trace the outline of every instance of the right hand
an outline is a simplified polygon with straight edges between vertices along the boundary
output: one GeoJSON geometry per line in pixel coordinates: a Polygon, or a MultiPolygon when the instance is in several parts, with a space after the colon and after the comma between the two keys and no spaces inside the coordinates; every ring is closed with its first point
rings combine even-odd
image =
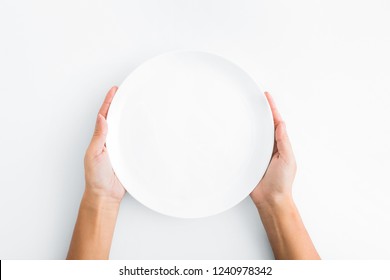
{"type": "Polygon", "coordinates": [[[265,174],[256,187],[250,195],[253,201],[258,209],[265,205],[271,205],[280,201],[284,201],[286,199],[292,199],[292,186],[296,172],[296,163],[295,159],[286,129],[285,123],[283,121],[270,94],[267,91],[265,94],[271,109],[273,116],[275,131],[275,141],[273,153],[270,163],[265,174]]]}

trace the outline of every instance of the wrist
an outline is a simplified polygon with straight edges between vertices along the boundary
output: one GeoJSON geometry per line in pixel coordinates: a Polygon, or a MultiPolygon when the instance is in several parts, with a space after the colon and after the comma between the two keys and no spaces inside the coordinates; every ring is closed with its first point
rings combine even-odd
{"type": "Polygon", "coordinates": [[[270,196],[259,201],[256,205],[257,208],[261,215],[261,212],[280,212],[287,209],[291,209],[295,207],[295,204],[292,195],[288,193],[289,194],[278,194],[270,196]]]}
{"type": "Polygon", "coordinates": [[[109,211],[109,212],[113,211],[115,212],[119,210],[120,202],[120,200],[112,198],[112,197],[99,194],[89,190],[88,191],[88,187],[83,194],[82,202],[80,203],[86,207],[93,210],[100,211],[109,211]]]}

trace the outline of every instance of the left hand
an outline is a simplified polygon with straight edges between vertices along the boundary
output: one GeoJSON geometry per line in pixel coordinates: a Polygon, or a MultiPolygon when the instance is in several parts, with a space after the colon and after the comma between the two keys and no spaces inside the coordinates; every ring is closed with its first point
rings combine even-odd
{"type": "Polygon", "coordinates": [[[108,132],[108,128],[106,118],[111,103],[118,88],[116,87],[112,87],[107,94],[98,114],[94,133],[91,141],[84,158],[85,178],[86,183],[85,190],[85,194],[93,200],[106,200],[119,204],[125,193],[125,189],[118,179],[112,167],[107,149],[105,145],[106,137],[108,132]]]}

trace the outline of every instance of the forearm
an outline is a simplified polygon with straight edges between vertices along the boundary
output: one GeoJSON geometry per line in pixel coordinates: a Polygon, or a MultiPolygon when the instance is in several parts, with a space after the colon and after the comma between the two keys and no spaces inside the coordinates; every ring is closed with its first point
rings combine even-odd
{"type": "Polygon", "coordinates": [[[320,258],[301,219],[300,215],[291,197],[288,197],[261,204],[258,208],[259,213],[266,231],[276,259],[320,259],[320,258]]]}
{"type": "Polygon", "coordinates": [[[67,259],[108,259],[113,235],[115,227],[117,216],[119,209],[119,203],[105,198],[101,198],[88,193],[84,193],[80,206],[79,212],[74,231],[68,254],[67,259]]]}

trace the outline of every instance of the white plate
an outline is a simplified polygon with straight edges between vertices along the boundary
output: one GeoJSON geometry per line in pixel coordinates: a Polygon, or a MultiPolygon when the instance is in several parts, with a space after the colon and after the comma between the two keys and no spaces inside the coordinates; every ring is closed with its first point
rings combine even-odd
{"type": "Polygon", "coordinates": [[[108,117],[108,137],[106,143],[114,170],[125,188],[133,197],[146,206],[158,212],[171,216],[187,218],[202,217],[216,214],[233,207],[249,195],[264,174],[272,153],[274,138],[274,130],[271,111],[264,95],[256,83],[247,73],[231,62],[219,56],[209,53],[193,51],[178,51],[161,55],[146,61],[132,72],[119,88],[109,110],[108,117]]]}

